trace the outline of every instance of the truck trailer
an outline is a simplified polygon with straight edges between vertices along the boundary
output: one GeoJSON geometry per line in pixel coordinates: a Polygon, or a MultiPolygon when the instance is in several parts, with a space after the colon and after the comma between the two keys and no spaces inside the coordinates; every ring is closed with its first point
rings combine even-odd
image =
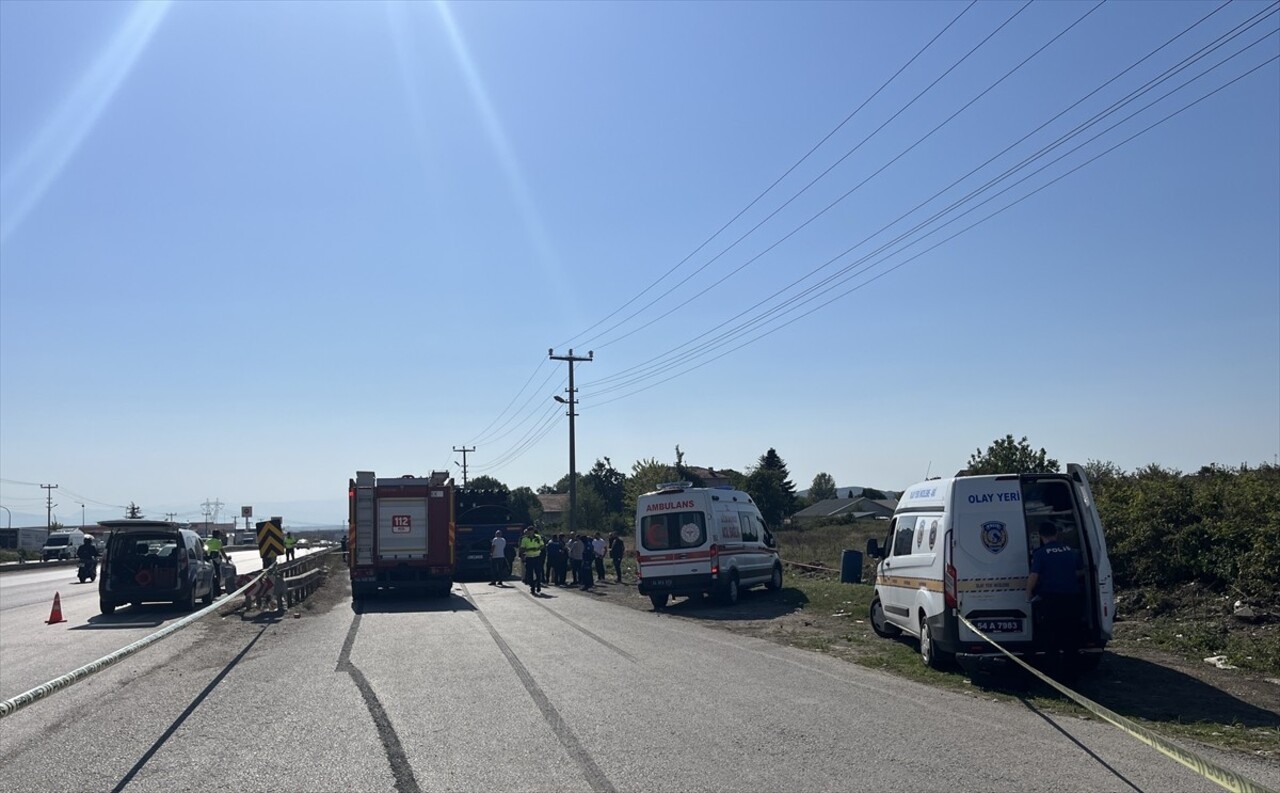
{"type": "Polygon", "coordinates": [[[353,597],[358,599],[385,590],[447,596],[451,588],[455,563],[453,504],[453,482],[447,472],[434,472],[428,477],[406,476],[395,478],[377,478],[374,472],[360,471],[349,483],[349,516],[348,559],[353,597]]]}

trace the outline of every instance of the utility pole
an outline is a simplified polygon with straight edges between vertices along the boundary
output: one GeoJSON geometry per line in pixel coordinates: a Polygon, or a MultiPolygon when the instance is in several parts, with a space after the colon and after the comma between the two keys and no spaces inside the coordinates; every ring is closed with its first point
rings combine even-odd
{"type": "Polygon", "coordinates": [[[474,446],[469,449],[464,446],[463,448],[453,447],[453,452],[461,452],[463,456],[462,468],[463,482],[463,488],[466,489],[467,479],[467,454],[476,450],[474,446]]]}
{"type": "Polygon", "coordinates": [[[52,502],[52,490],[58,488],[58,484],[42,484],[40,487],[47,490],[47,531],[51,531],[52,523],[52,508],[57,505],[52,502]]]}
{"type": "Polygon", "coordinates": [[[589,351],[587,357],[575,356],[570,348],[567,355],[556,356],[552,347],[549,351],[549,359],[564,361],[569,365],[568,391],[569,396],[568,401],[558,395],[554,397],[557,401],[568,405],[569,427],[569,509],[567,521],[568,534],[573,535],[576,509],[576,469],[575,446],[575,421],[576,389],[574,385],[574,362],[585,362],[593,360],[593,351],[589,351]]]}

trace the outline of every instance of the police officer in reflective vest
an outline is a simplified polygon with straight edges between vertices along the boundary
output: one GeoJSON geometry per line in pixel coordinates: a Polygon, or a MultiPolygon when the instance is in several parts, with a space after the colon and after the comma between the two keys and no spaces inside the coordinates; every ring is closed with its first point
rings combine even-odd
{"type": "Polygon", "coordinates": [[[520,553],[522,557],[526,580],[529,585],[532,594],[540,594],[542,586],[543,566],[542,554],[545,543],[542,537],[535,531],[533,527],[529,525],[519,543],[520,553]]]}
{"type": "Polygon", "coordinates": [[[223,558],[223,543],[220,530],[213,530],[210,537],[205,544],[207,554],[213,565],[213,596],[217,597],[221,592],[222,577],[221,572],[221,562],[223,558]]]}

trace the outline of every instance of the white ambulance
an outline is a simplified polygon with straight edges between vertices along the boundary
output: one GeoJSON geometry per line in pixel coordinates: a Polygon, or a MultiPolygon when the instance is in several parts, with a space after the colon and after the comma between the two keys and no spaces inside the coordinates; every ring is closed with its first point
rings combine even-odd
{"type": "Polygon", "coordinates": [[[636,529],[637,574],[640,594],[649,596],[655,610],[665,607],[670,596],[716,594],[726,603],[735,604],[742,589],[762,585],[773,591],[782,587],[782,568],[775,540],[749,494],[729,488],[695,488],[686,482],[659,485],[659,489],[637,498],[636,529]]]}
{"type": "Polygon", "coordinates": [[[930,480],[910,487],[902,494],[882,548],[874,539],[868,542],[868,555],[879,560],[869,618],[876,633],[887,638],[904,632],[917,636],[923,661],[937,668],[953,655],[968,672],[996,666],[1008,660],[957,619],[959,614],[1015,655],[1034,655],[1041,644],[1035,635],[1033,605],[1024,594],[1032,554],[1039,545],[1039,526],[1046,521],[1058,527],[1058,540],[1080,551],[1084,561],[1081,668],[1095,667],[1112,633],[1115,609],[1112,575],[1100,519],[1082,466],[1069,464],[1066,473],[973,476],[930,480]]]}

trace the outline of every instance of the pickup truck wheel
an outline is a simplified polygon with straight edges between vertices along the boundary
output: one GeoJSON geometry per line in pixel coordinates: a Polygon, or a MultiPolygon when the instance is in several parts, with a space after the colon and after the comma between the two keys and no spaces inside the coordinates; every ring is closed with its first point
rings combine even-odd
{"type": "Polygon", "coordinates": [[[782,570],[780,565],[775,565],[772,572],[770,580],[766,585],[766,589],[770,591],[777,591],[781,589],[782,585],[782,570]]]}
{"type": "Polygon", "coordinates": [[[649,597],[655,611],[661,610],[667,605],[669,598],[669,594],[651,594],[649,597]]]}
{"type": "Polygon", "coordinates": [[[115,603],[102,599],[100,602],[100,610],[102,614],[109,615],[113,614],[117,607],[115,603]]]}
{"type": "Polygon", "coordinates": [[[205,606],[211,605],[214,599],[214,593],[212,587],[210,587],[205,596],[201,600],[201,604],[205,606]]]}
{"type": "Polygon", "coordinates": [[[869,614],[869,619],[874,632],[879,636],[885,638],[892,638],[900,635],[901,631],[898,627],[888,622],[885,617],[881,600],[876,596],[871,603],[869,614]]]}
{"type": "Polygon", "coordinates": [[[193,588],[188,589],[185,595],[179,599],[177,603],[178,607],[184,611],[193,611],[195,606],[194,587],[193,588]]]}

